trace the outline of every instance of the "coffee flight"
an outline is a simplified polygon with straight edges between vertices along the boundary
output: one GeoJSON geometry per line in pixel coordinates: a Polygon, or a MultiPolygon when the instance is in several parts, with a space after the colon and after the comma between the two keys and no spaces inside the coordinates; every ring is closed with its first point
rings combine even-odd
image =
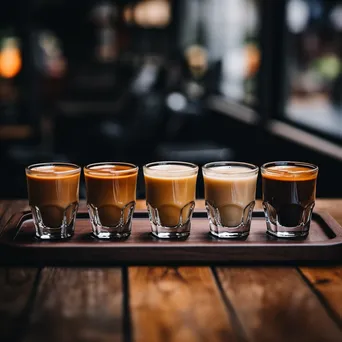
{"type": "MultiPolygon", "coordinates": [[[[263,205],[265,214],[267,233],[279,238],[289,238],[306,237],[309,232],[312,212],[315,204],[318,167],[312,164],[299,162],[281,161],[264,164],[261,168],[263,205]]],[[[208,163],[202,167],[206,208],[210,233],[217,238],[245,238],[249,235],[255,201],[257,181],[259,167],[251,164],[229,161],[208,163]]],[[[199,169],[197,165],[185,162],[166,161],[146,164],[143,168],[146,192],[146,202],[152,234],[158,238],[171,239],[189,237],[191,229],[191,221],[195,206],[197,176],[199,169]]],[[[78,165],[63,163],[43,163],[32,165],[26,168],[29,204],[31,209],[37,237],[41,239],[66,239],[73,236],[75,227],[76,215],[79,203],[79,184],[81,169],[78,165]]],[[[97,239],[116,239],[127,238],[131,232],[136,200],[136,188],[139,168],[135,165],[127,163],[106,162],[91,164],[84,168],[88,210],[93,234],[97,239]]]]}

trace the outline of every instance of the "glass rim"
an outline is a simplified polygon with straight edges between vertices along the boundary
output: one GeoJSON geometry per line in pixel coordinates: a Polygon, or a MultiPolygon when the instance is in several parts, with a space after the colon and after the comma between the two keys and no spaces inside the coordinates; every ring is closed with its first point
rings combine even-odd
{"type": "Polygon", "coordinates": [[[63,162],[44,162],[42,163],[38,163],[32,164],[26,167],[25,170],[27,174],[39,174],[47,172],[43,170],[33,170],[34,168],[38,168],[50,166],[65,166],[72,167],[72,169],[68,170],[60,170],[54,171],[54,174],[61,175],[70,175],[80,173],[82,168],[78,165],[73,163],[63,162]]]}
{"type": "Polygon", "coordinates": [[[225,166],[239,167],[238,166],[246,167],[246,170],[241,170],[234,172],[229,172],[229,175],[246,174],[255,174],[259,172],[259,167],[256,165],[250,163],[234,161],[218,161],[216,162],[212,162],[205,164],[202,168],[203,171],[207,171],[212,172],[218,174],[225,174],[227,173],[223,171],[225,170],[215,170],[216,167],[225,166]]]}
{"type": "Polygon", "coordinates": [[[132,171],[136,171],[137,172],[139,168],[138,166],[132,163],[124,162],[95,162],[97,163],[92,163],[85,166],[84,169],[85,172],[95,172],[99,174],[106,175],[120,175],[128,173],[132,173],[132,171]],[[115,165],[122,166],[126,166],[131,168],[124,170],[116,170],[106,171],[94,168],[94,167],[99,166],[105,166],[103,165],[117,166],[115,165]]]}
{"type": "Polygon", "coordinates": [[[274,169],[270,169],[271,167],[280,166],[297,166],[301,167],[306,168],[306,170],[294,171],[290,171],[292,170],[286,171],[290,174],[306,174],[317,173],[319,169],[317,165],[306,162],[294,161],[275,161],[271,162],[268,162],[262,165],[261,168],[261,172],[264,173],[281,174],[284,172],[281,170],[274,169]]]}
{"type": "MultiPolygon", "coordinates": [[[[144,170],[149,169],[154,166],[165,165],[177,165],[186,166],[190,167],[189,172],[191,171],[192,172],[198,171],[199,168],[198,165],[189,162],[177,161],[158,161],[156,162],[151,162],[147,164],[144,165],[144,170]]],[[[167,170],[168,173],[175,174],[180,174],[178,173],[185,174],[183,173],[188,171],[189,170],[167,170]]],[[[165,169],[164,172],[166,171],[165,169]]]]}

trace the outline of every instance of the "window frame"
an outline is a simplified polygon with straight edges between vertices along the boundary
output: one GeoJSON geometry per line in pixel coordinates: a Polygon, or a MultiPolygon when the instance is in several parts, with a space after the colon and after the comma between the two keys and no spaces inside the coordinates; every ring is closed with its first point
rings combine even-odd
{"type": "Polygon", "coordinates": [[[260,4],[261,21],[260,42],[262,57],[261,67],[259,71],[258,90],[258,101],[259,99],[258,111],[261,117],[261,124],[265,127],[271,126],[272,120],[278,120],[316,136],[337,144],[342,146],[342,133],[339,138],[334,134],[330,134],[315,127],[298,122],[288,117],[286,111],[286,94],[289,89],[286,76],[287,68],[286,58],[289,47],[289,37],[287,31],[286,17],[288,0],[281,0],[277,1],[271,0],[262,0],[260,4]]]}

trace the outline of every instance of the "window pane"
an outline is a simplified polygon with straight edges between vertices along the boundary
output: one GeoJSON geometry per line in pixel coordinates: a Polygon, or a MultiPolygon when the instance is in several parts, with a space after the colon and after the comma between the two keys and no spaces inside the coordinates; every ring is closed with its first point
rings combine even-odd
{"type": "Polygon", "coordinates": [[[187,0],[181,2],[181,19],[180,38],[182,49],[186,51],[190,47],[194,45],[202,45],[207,51],[209,68],[220,68],[220,73],[218,91],[227,97],[236,101],[251,104],[255,104],[256,86],[256,81],[261,59],[258,39],[260,23],[259,0],[187,0]]]}
{"type": "Polygon", "coordinates": [[[317,0],[289,0],[287,6],[287,23],[289,39],[288,53],[288,73],[289,91],[287,98],[287,118],[342,139],[342,0],[329,1],[317,0]]]}

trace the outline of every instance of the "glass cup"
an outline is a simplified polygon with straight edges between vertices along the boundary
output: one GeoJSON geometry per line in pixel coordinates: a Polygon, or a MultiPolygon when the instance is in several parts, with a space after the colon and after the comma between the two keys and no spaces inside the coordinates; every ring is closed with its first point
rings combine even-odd
{"type": "Polygon", "coordinates": [[[34,224],[36,229],[36,236],[41,239],[49,240],[54,239],[65,239],[71,237],[74,233],[76,215],[79,203],[79,183],[81,168],[77,165],[66,163],[53,163],[43,163],[31,165],[26,168],[26,173],[29,204],[32,212],[34,224]]]}
{"type": "Polygon", "coordinates": [[[136,191],[138,171],[138,167],[132,164],[117,162],[102,162],[88,165],[84,169],[87,197],[87,204],[94,237],[101,239],[119,239],[128,237],[131,233],[132,219],[136,203],[136,191]]]}
{"type": "Polygon", "coordinates": [[[205,201],[209,222],[210,231],[212,235],[221,238],[242,238],[249,235],[253,209],[255,205],[256,185],[259,168],[255,165],[239,162],[214,162],[204,165],[202,169],[204,181],[205,193],[205,201]]]}
{"type": "Polygon", "coordinates": [[[315,204],[316,192],[316,184],[318,173],[318,167],[312,164],[300,162],[284,161],[265,163],[261,168],[263,188],[263,203],[266,219],[268,233],[274,236],[282,238],[289,238],[306,237],[309,231],[312,213],[315,204]]]}
{"type": "Polygon", "coordinates": [[[184,238],[189,236],[190,232],[192,215],[195,207],[196,185],[198,170],[198,166],[190,163],[171,161],[156,162],[145,165],[143,169],[146,189],[146,202],[153,235],[159,238],[184,238]]]}

